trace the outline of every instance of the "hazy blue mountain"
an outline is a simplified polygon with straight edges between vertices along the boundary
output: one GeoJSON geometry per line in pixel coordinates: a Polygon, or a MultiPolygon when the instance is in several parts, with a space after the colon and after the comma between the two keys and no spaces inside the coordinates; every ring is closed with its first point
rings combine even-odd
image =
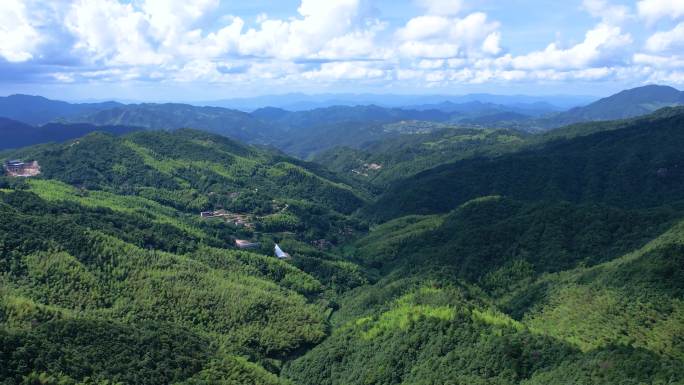
{"type": "Polygon", "coordinates": [[[267,143],[276,147],[290,154],[305,158],[325,150],[338,146],[357,147],[367,142],[395,136],[400,133],[385,125],[403,122],[409,125],[413,122],[428,122],[432,123],[447,122],[453,118],[453,114],[435,110],[418,111],[395,108],[388,108],[372,105],[368,106],[336,106],[306,111],[298,111],[290,112],[280,109],[270,108],[260,109],[253,112],[252,116],[259,118],[261,122],[273,128],[273,135],[267,139],[267,143]]]}
{"type": "Polygon", "coordinates": [[[463,103],[456,103],[449,101],[439,103],[411,106],[406,107],[407,109],[424,110],[437,110],[450,113],[457,113],[462,115],[467,118],[491,115],[499,113],[513,113],[531,116],[540,116],[564,110],[561,108],[544,102],[528,103],[519,103],[507,105],[488,102],[475,101],[471,101],[463,103]]]}
{"type": "Polygon", "coordinates": [[[475,94],[461,95],[404,95],[382,94],[322,94],[310,95],[299,93],[292,93],[279,95],[269,95],[247,98],[238,98],[210,101],[193,102],[192,104],[230,108],[249,111],[271,106],[293,111],[302,111],[335,106],[377,105],[385,107],[406,107],[441,103],[448,102],[458,104],[478,101],[482,103],[489,103],[513,106],[521,104],[530,104],[543,103],[552,105],[561,110],[588,104],[598,98],[592,96],[572,95],[552,95],[546,96],[512,95],[475,94]]]}
{"type": "Polygon", "coordinates": [[[5,118],[0,118],[0,150],[4,149],[17,148],[32,145],[51,142],[60,142],[81,137],[89,133],[97,131],[106,132],[115,135],[121,135],[140,130],[141,128],[125,126],[97,126],[90,124],[72,124],[52,123],[37,127],[32,126],[21,122],[5,118]]]}
{"type": "Polygon", "coordinates": [[[552,117],[542,122],[542,126],[555,127],[585,121],[593,121],[623,119],[647,114],[664,107],[684,104],[684,92],[668,86],[650,85],[622,91],[612,96],[602,99],[583,107],[577,107],[552,117]]]}
{"type": "Polygon", "coordinates": [[[327,125],[337,123],[352,122],[375,123],[391,122],[405,120],[442,121],[447,121],[451,119],[450,113],[433,109],[429,110],[415,110],[395,108],[388,108],[375,105],[361,105],[357,106],[335,106],[305,111],[297,111],[286,113],[280,110],[270,108],[257,110],[251,115],[259,117],[262,121],[274,124],[284,129],[301,128],[306,129],[323,124],[327,125]]]}
{"type": "Polygon", "coordinates": [[[487,127],[497,127],[502,125],[506,126],[507,125],[516,127],[520,124],[523,124],[530,119],[530,115],[528,115],[513,111],[503,111],[499,112],[495,112],[490,114],[483,114],[478,116],[466,118],[459,120],[459,124],[487,127]]]}
{"type": "MultiPolygon", "coordinates": [[[[220,107],[200,107],[195,105],[174,103],[160,104],[148,103],[123,105],[115,102],[74,104],[37,97],[16,95],[0,99],[0,117],[3,110],[8,118],[37,125],[50,121],[112,126],[133,126],[154,129],[194,128],[208,131],[249,143],[273,146],[287,153],[305,158],[337,146],[357,148],[364,143],[390,137],[398,133],[385,125],[405,122],[410,130],[416,126],[416,133],[432,131],[436,124],[489,128],[512,128],[525,131],[537,131],[580,122],[626,118],[647,114],[658,108],[683,103],[682,92],[670,87],[648,86],[625,91],[585,106],[558,113],[554,97],[507,96],[480,94],[460,96],[430,96],[350,94],[309,96],[297,94],[241,100],[263,103],[272,102],[271,106],[256,109],[251,113],[220,107]],[[278,105],[304,102],[323,105],[331,101],[341,104],[302,111],[283,108],[278,105]],[[356,105],[345,105],[346,101],[356,101],[356,105]],[[381,96],[380,104],[372,104],[381,96]],[[413,106],[400,108],[392,105],[413,106]]],[[[581,99],[566,97],[565,101],[581,99]]]]}
{"type": "Polygon", "coordinates": [[[60,118],[69,118],[77,115],[89,113],[121,106],[121,104],[116,102],[88,103],[75,104],[62,101],[52,100],[40,96],[22,95],[18,94],[5,97],[0,97],[0,116],[1,116],[33,125],[38,125],[47,123],[60,118]]]}
{"type": "Polygon", "coordinates": [[[138,126],[153,129],[163,129],[196,128],[243,141],[254,142],[263,142],[263,138],[268,136],[269,127],[250,115],[240,111],[216,107],[199,107],[186,104],[169,103],[165,104],[144,103],[140,104],[124,105],[114,108],[72,118],[72,122],[85,122],[98,125],[127,125],[138,126]]]}

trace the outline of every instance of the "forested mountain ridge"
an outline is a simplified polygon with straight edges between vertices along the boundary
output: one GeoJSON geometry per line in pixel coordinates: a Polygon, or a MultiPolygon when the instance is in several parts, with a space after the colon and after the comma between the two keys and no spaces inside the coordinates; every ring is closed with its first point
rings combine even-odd
{"type": "Polygon", "coordinates": [[[356,243],[353,253],[365,265],[379,269],[383,278],[369,288],[352,290],[342,301],[333,321],[337,327],[330,338],[284,368],[287,375],[303,384],[362,384],[369,380],[381,383],[455,383],[538,384],[559,383],[598,384],[677,384],[684,381],[681,374],[684,367],[684,303],[682,299],[683,255],[682,207],[628,210],[602,205],[574,205],[566,202],[530,204],[499,197],[483,197],[468,202],[443,216],[406,216],[381,225],[356,243]]]}
{"type": "Polygon", "coordinates": [[[265,136],[270,135],[269,127],[259,122],[248,114],[238,111],[214,107],[198,107],[185,104],[156,104],[146,103],[119,106],[115,108],[100,111],[90,114],[85,114],[67,119],[73,122],[85,122],[98,125],[107,125],[118,124],[137,126],[158,130],[163,129],[195,128],[218,134],[241,141],[258,142],[263,142],[265,136]]]}
{"type": "Polygon", "coordinates": [[[0,177],[0,382],[9,384],[30,382],[70,384],[93,383],[159,384],[164,383],[211,384],[223,381],[234,383],[289,384],[275,375],[283,361],[321,341],[328,332],[327,317],[334,307],[334,294],[368,282],[362,269],[334,255],[314,248],[310,242],[323,238],[334,244],[365,230],[364,224],[346,215],[364,203],[364,195],[320,167],[238,143],[224,137],[192,130],[138,132],[119,137],[98,132],[66,143],[31,147],[7,153],[12,158],[37,160],[43,174],[30,180],[0,177]],[[246,223],[239,225],[231,220],[199,218],[200,211],[221,209],[238,215],[246,223]],[[274,240],[297,259],[286,263],[271,256],[274,240]],[[236,250],[234,239],[246,239],[262,243],[250,252],[236,250]]]}
{"type": "Polygon", "coordinates": [[[623,207],[649,207],[684,198],[682,185],[684,159],[679,149],[684,143],[684,112],[681,108],[660,112],[652,119],[634,120],[617,129],[610,125],[607,130],[567,139],[560,139],[542,143],[540,147],[527,149],[496,158],[474,158],[439,166],[403,180],[399,180],[367,210],[370,215],[385,219],[410,214],[425,214],[449,211],[459,204],[479,196],[504,195],[525,200],[561,199],[576,202],[604,202],[623,207]]]}
{"type": "Polygon", "coordinates": [[[177,103],[157,103],[123,104],[114,102],[74,104],[25,95],[14,95],[0,99],[0,116],[39,126],[48,122],[81,123],[103,126],[124,126],[160,129],[194,128],[212,132],[248,143],[273,146],[291,155],[306,159],[338,146],[360,148],[370,142],[392,138],[398,133],[387,129],[385,125],[415,122],[436,127],[442,124],[464,128],[494,128],[536,132],[575,123],[621,119],[645,115],[663,107],[684,104],[683,93],[670,87],[652,85],[623,91],[585,106],[558,113],[552,106],[541,102],[525,103],[524,98],[515,103],[504,97],[508,104],[496,104],[496,100],[483,95],[483,100],[465,98],[461,104],[448,101],[433,104],[387,107],[370,104],[328,106],[301,111],[288,111],[280,108],[262,107],[250,113],[221,107],[211,107],[177,103]]]}

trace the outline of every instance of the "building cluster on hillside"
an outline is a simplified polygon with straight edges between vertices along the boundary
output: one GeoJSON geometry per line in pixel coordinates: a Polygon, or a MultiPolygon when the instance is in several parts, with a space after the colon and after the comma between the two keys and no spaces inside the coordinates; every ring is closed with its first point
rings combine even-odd
{"type": "Polygon", "coordinates": [[[40,174],[40,167],[37,161],[26,162],[19,160],[10,160],[4,163],[4,169],[6,174],[13,177],[28,177],[35,176],[40,174]]]}
{"type": "Polygon", "coordinates": [[[222,218],[227,222],[239,227],[243,227],[253,229],[254,226],[249,215],[244,214],[234,213],[228,212],[224,210],[218,210],[214,211],[209,211],[201,212],[200,215],[203,218],[222,218]]]}
{"type": "Polygon", "coordinates": [[[368,177],[370,171],[378,171],[382,169],[383,168],[383,164],[373,163],[365,163],[358,169],[352,169],[351,172],[355,174],[363,176],[368,177]]]}

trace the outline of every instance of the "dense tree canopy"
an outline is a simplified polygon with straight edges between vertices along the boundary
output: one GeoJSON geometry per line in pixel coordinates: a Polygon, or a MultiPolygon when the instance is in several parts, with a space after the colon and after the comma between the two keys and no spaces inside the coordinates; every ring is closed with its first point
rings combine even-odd
{"type": "Polygon", "coordinates": [[[672,108],[640,120],[574,126],[543,135],[527,135],[505,130],[447,129],[426,134],[400,134],[361,150],[339,150],[320,157],[334,170],[196,130],[143,131],[117,137],[99,132],[67,143],[36,146],[2,154],[7,157],[40,161],[42,175],[28,179],[0,177],[0,384],[274,384],[646,384],[684,384],[684,277],[683,112],[672,108]],[[350,178],[347,168],[378,161],[388,167],[350,178]],[[281,260],[272,255],[276,243],[292,257],[281,260]],[[235,239],[255,242],[251,250],[237,250],[235,239]],[[225,217],[203,218],[201,211],[217,212],[225,217]]]}

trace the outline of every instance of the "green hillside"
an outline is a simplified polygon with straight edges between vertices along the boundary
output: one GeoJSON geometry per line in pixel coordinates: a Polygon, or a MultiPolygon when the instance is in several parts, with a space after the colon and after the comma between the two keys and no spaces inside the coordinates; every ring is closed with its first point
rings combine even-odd
{"type": "Polygon", "coordinates": [[[299,384],[440,384],[447,383],[482,384],[537,384],[560,383],[587,384],[671,384],[684,382],[684,328],[684,303],[682,293],[684,228],[680,223],[681,211],[670,209],[628,210],[598,205],[546,204],[527,204],[495,197],[472,200],[445,216],[402,217],[375,228],[348,251],[362,264],[377,270],[381,279],[373,285],[352,290],[343,299],[332,323],[336,326],[330,338],[284,368],[285,375],[299,384]]]}
{"type": "Polygon", "coordinates": [[[369,215],[384,220],[409,214],[426,214],[446,212],[471,199],[488,195],[502,195],[527,201],[550,200],[565,200],[573,202],[601,202],[622,207],[651,207],[684,199],[683,172],[684,159],[680,150],[684,144],[684,113],[678,108],[677,113],[665,114],[654,119],[631,121],[622,128],[603,130],[567,139],[561,138],[544,142],[539,146],[525,148],[519,152],[494,158],[472,158],[434,168],[396,182],[366,211],[369,215]]]}
{"type": "Polygon", "coordinates": [[[359,148],[337,147],[316,156],[313,161],[322,164],[332,170],[384,189],[392,182],[445,163],[449,163],[456,160],[480,156],[493,156],[518,149],[526,144],[531,135],[512,130],[465,128],[452,127],[424,122],[404,122],[385,126],[385,130],[398,133],[391,137],[369,142],[359,148]]]}
{"type": "Polygon", "coordinates": [[[299,384],[538,384],[561,383],[584,384],[676,384],[684,382],[684,298],[682,290],[684,228],[682,224],[681,180],[677,171],[680,160],[682,113],[669,110],[643,120],[571,127],[552,134],[528,139],[523,149],[516,153],[469,159],[430,170],[397,182],[365,210],[376,218],[395,218],[372,228],[368,235],[347,246],[344,252],[357,263],[368,268],[376,281],[369,286],[352,289],[340,299],[340,309],[332,316],[333,334],[307,354],[285,365],[284,375],[299,384]]]}
{"type": "Polygon", "coordinates": [[[65,187],[55,182],[39,182],[25,190],[3,192],[0,207],[3,258],[0,312],[3,363],[0,375],[7,383],[20,383],[22,378],[34,376],[56,379],[40,383],[105,383],[161,383],[196,379],[200,384],[203,373],[218,370],[226,375],[247,378],[269,378],[271,383],[279,382],[257,366],[246,362],[244,356],[256,361],[279,359],[304,346],[319,342],[325,334],[325,300],[321,299],[323,285],[310,275],[272,258],[230,250],[220,228],[204,229],[179,218],[167,217],[164,209],[150,202],[147,211],[136,208],[143,200],[129,199],[133,208],[121,207],[97,195],[86,201],[58,199],[54,191],[65,187]]]}
{"type": "Polygon", "coordinates": [[[335,304],[335,294],[368,282],[363,269],[308,244],[323,237],[332,245],[365,230],[365,225],[347,215],[364,204],[364,195],[319,167],[234,142],[228,139],[194,130],[140,132],[121,137],[98,133],[67,143],[27,148],[6,155],[13,158],[38,160],[42,174],[29,180],[0,178],[0,357],[0,383],[80,384],[239,383],[286,384],[276,374],[283,361],[322,341],[329,331],[327,319],[335,304]],[[220,219],[201,219],[198,212],[221,209],[246,216],[251,226],[239,226],[220,219]],[[237,237],[261,242],[261,248],[250,252],[237,250],[232,242],[237,237]],[[277,241],[297,259],[283,262],[272,256],[273,240],[277,241]]]}

